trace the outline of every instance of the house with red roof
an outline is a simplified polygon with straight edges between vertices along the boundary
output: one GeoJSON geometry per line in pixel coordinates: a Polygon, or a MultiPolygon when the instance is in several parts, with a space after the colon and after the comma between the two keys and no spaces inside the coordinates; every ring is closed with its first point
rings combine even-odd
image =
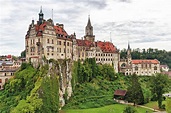
{"type": "Polygon", "coordinates": [[[25,37],[26,60],[26,61],[30,61],[36,65],[37,64],[41,62],[43,57],[45,57],[48,59],[56,59],[54,60],[61,59],[70,59],[75,61],[79,60],[83,61],[87,58],[95,58],[96,62],[100,64],[108,64],[113,65],[114,68],[116,72],[118,72],[119,56],[119,52],[115,45],[111,42],[109,42],[95,41],[95,36],[93,33],[93,27],[91,24],[90,17],[88,17],[88,22],[86,27],[85,28],[85,34],[83,38],[79,39],[77,39],[75,33],[68,35],[64,28],[64,25],[59,23],[55,24],[54,23],[52,19],[44,20],[44,15],[41,8],[39,15],[39,20],[35,24],[33,19],[32,22],[29,27],[29,28],[25,37]]]}

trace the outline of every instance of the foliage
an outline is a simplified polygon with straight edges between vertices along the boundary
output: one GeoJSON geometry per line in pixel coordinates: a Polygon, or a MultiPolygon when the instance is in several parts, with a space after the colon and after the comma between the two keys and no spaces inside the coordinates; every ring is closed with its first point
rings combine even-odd
{"type": "MultiPolygon", "coordinates": [[[[132,57],[132,59],[157,59],[159,60],[161,64],[166,64],[170,67],[168,68],[171,68],[171,51],[168,51],[168,52],[164,50],[161,50],[150,48],[146,50],[144,48],[142,52],[138,51],[141,49],[136,48],[138,49],[134,49],[131,53],[132,57]]],[[[120,54],[121,58],[126,58],[126,49],[123,49],[120,54]]]]}
{"type": "Polygon", "coordinates": [[[166,109],[167,113],[171,113],[171,98],[168,97],[166,100],[166,109]]]}
{"type": "Polygon", "coordinates": [[[170,89],[168,89],[169,87],[169,80],[167,75],[157,74],[155,75],[157,76],[152,76],[151,79],[151,90],[153,94],[153,100],[157,100],[158,102],[159,109],[160,108],[162,108],[162,103],[163,99],[162,95],[170,89]]]}
{"type": "Polygon", "coordinates": [[[133,102],[135,104],[133,105],[138,104],[143,104],[144,102],[144,97],[142,89],[140,84],[138,80],[138,76],[134,74],[132,75],[131,76],[130,85],[127,90],[127,93],[126,98],[129,102],[133,102]]]}
{"type": "Polygon", "coordinates": [[[74,62],[74,64],[72,72],[73,79],[72,82],[74,85],[73,87],[78,83],[90,82],[92,79],[97,77],[98,76],[103,76],[105,79],[113,81],[113,80],[117,79],[117,74],[115,74],[114,69],[112,66],[106,64],[102,65],[97,65],[95,59],[93,58],[89,58],[91,59],[86,59],[83,63],[83,65],[80,60],[78,62],[74,62]]]}
{"type": "Polygon", "coordinates": [[[26,50],[25,50],[21,52],[21,58],[25,58],[26,56],[26,50]]]}
{"type": "Polygon", "coordinates": [[[126,106],[123,112],[124,113],[137,113],[137,112],[134,107],[131,106],[127,106],[127,108],[126,106]]]}
{"type": "Polygon", "coordinates": [[[38,93],[38,89],[39,89],[41,85],[42,79],[38,79],[36,83],[35,82],[35,86],[32,90],[29,97],[28,95],[26,99],[27,100],[23,100],[19,101],[18,105],[10,112],[13,113],[18,113],[20,112],[25,113],[29,113],[27,112],[31,113],[35,113],[35,111],[40,111],[41,106],[43,105],[42,101],[43,100],[39,98],[38,93]]]}
{"type": "Polygon", "coordinates": [[[48,65],[43,66],[38,68],[39,69],[35,69],[29,64],[24,64],[22,68],[17,72],[15,74],[13,78],[9,80],[9,82],[5,85],[5,89],[0,93],[0,112],[7,113],[11,112],[12,113],[17,113],[21,112],[26,113],[54,113],[52,112],[58,113],[59,105],[59,84],[57,75],[54,73],[56,72],[54,69],[50,76],[47,76],[48,71],[49,69],[48,65]]]}

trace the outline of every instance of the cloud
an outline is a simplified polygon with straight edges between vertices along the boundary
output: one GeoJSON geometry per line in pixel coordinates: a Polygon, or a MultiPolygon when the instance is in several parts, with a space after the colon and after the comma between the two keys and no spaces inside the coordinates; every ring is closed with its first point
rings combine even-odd
{"type": "Polygon", "coordinates": [[[109,41],[111,37],[115,45],[119,48],[123,48],[127,47],[128,40],[132,43],[133,47],[139,47],[144,45],[154,47],[165,48],[166,50],[170,50],[169,45],[171,44],[167,43],[171,40],[171,21],[170,23],[171,13],[170,0],[141,0],[143,1],[137,0],[57,0],[59,1],[53,0],[16,0],[0,0],[0,24],[1,28],[0,33],[0,54],[10,54],[19,55],[21,51],[23,51],[25,47],[24,45],[25,35],[27,31],[32,19],[36,21],[38,20],[38,14],[40,10],[40,6],[44,7],[43,8],[44,18],[47,19],[52,18],[52,8],[53,10],[53,19],[55,23],[63,23],[66,31],[71,35],[74,31],[79,39],[84,36],[85,27],[87,23],[88,16],[90,13],[91,22],[93,26],[95,35],[97,40],[105,40],[109,41]],[[109,35],[111,31],[111,36],[109,35]]]}

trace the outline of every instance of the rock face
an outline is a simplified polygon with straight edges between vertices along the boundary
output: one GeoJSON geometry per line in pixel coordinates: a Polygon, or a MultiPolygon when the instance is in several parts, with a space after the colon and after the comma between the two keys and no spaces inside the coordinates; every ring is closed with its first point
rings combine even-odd
{"type": "MultiPolygon", "coordinates": [[[[59,97],[60,107],[63,107],[65,104],[66,98],[67,100],[71,97],[72,91],[72,86],[71,84],[72,76],[71,72],[72,68],[72,61],[70,60],[60,60],[56,61],[52,60],[54,61],[48,61],[47,64],[49,65],[49,68],[47,76],[51,76],[50,75],[55,73],[58,77],[59,75],[59,97]]],[[[42,63],[45,64],[46,64],[46,63],[42,63]]]]}

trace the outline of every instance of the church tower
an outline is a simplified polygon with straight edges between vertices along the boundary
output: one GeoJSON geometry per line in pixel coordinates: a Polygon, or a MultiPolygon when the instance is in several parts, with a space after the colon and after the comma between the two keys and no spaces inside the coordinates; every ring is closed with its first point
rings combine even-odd
{"type": "Polygon", "coordinates": [[[131,50],[129,42],[128,44],[127,55],[128,66],[129,64],[130,66],[132,59],[131,54],[131,50]]]}
{"type": "Polygon", "coordinates": [[[94,42],[95,40],[95,35],[93,35],[93,26],[91,25],[90,16],[88,18],[88,22],[86,27],[85,30],[85,34],[84,39],[86,40],[90,40],[88,41],[94,42]]]}
{"type": "Polygon", "coordinates": [[[43,17],[44,15],[42,11],[42,7],[41,7],[39,15],[39,25],[43,23],[43,17]]]}

